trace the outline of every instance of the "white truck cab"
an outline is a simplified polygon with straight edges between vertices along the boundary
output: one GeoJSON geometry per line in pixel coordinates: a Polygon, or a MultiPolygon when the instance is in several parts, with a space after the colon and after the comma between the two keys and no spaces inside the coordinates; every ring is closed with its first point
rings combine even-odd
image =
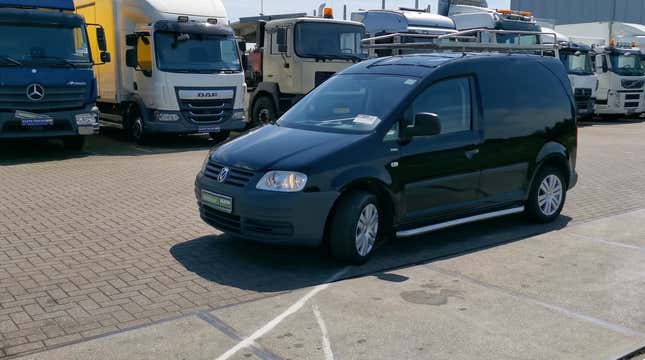
{"type": "Polygon", "coordinates": [[[517,11],[511,10],[498,10],[468,5],[451,5],[449,12],[449,16],[455,23],[457,30],[462,31],[476,29],[487,29],[492,30],[485,35],[489,38],[482,38],[481,41],[487,41],[492,43],[514,45],[533,45],[540,44],[542,38],[541,29],[530,12],[517,11]]]}
{"type": "Polygon", "coordinates": [[[115,43],[116,54],[114,64],[97,71],[99,82],[99,94],[98,105],[101,111],[102,126],[123,127],[135,141],[142,142],[151,134],[176,134],[208,133],[219,142],[227,138],[231,130],[241,130],[246,127],[244,107],[246,90],[240,52],[221,0],[182,1],[175,0],[77,0],[77,11],[88,17],[105,23],[107,38],[115,43]]]}
{"type": "Polygon", "coordinates": [[[270,123],[275,121],[303,96],[335,74],[366,58],[367,54],[360,48],[365,31],[363,23],[320,17],[297,17],[270,21],[266,23],[259,22],[258,42],[264,46],[256,51],[262,54],[261,80],[251,96],[249,104],[251,120],[255,123],[270,123]]]}
{"type": "Polygon", "coordinates": [[[612,44],[608,46],[600,46],[594,47],[596,72],[598,76],[599,83],[596,102],[596,114],[601,115],[626,115],[636,117],[640,116],[645,110],[645,74],[641,65],[641,52],[639,48],[632,47],[628,44],[612,44]]]}
{"type": "Polygon", "coordinates": [[[561,42],[559,45],[559,56],[568,73],[569,78],[574,96],[578,116],[583,119],[587,119],[593,117],[595,109],[596,96],[599,84],[598,76],[594,72],[593,60],[594,54],[591,47],[587,45],[569,42],[561,42]]]}

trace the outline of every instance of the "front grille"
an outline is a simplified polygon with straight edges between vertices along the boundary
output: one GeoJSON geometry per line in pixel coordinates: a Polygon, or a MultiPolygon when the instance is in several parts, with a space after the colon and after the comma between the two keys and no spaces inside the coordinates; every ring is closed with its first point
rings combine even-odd
{"type": "Polygon", "coordinates": [[[626,89],[639,89],[643,88],[644,85],[645,87],[645,81],[641,80],[624,80],[626,79],[622,80],[622,87],[626,89]]]}
{"type": "Polygon", "coordinates": [[[317,87],[326,81],[330,78],[336,73],[332,72],[316,72],[315,75],[315,86],[317,87]]]}
{"type": "Polygon", "coordinates": [[[628,100],[639,100],[640,98],[640,94],[627,94],[626,96],[625,94],[625,99],[628,100]]]}
{"type": "Polygon", "coordinates": [[[634,108],[639,107],[639,102],[626,102],[625,105],[626,108],[634,108]]]}
{"type": "Polygon", "coordinates": [[[575,96],[578,97],[584,97],[586,98],[591,97],[592,93],[592,89],[586,88],[579,88],[575,89],[575,96]]]}
{"type": "MultiPolygon", "coordinates": [[[[245,187],[254,175],[252,171],[245,170],[237,168],[228,167],[229,171],[228,175],[224,181],[224,183],[238,187],[245,187]]],[[[219,181],[218,177],[224,167],[223,165],[212,162],[209,162],[204,172],[204,176],[214,180],[219,181]]]]}
{"type": "Polygon", "coordinates": [[[85,103],[86,86],[45,87],[44,88],[44,97],[39,101],[33,101],[27,97],[27,86],[0,86],[0,109],[10,110],[43,111],[59,110],[79,108],[83,107],[85,103]]]}
{"type": "Polygon", "coordinates": [[[260,220],[250,219],[244,219],[243,224],[243,229],[245,233],[261,235],[262,236],[289,237],[293,235],[294,231],[292,223],[260,220]]]}
{"type": "Polygon", "coordinates": [[[579,110],[588,110],[589,108],[590,103],[587,101],[578,101],[580,102],[576,102],[576,108],[579,110]]]}
{"type": "Polygon", "coordinates": [[[197,100],[183,100],[179,99],[179,104],[182,114],[185,118],[194,122],[213,122],[218,123],[223,121],[231,112],[234,106],[234,99],[219,99],[197,100]]]}
{"type": "Polygon", "coordinates": [[[201,209],[201,213],[202,217],[207,223],[216,228],[223,231],[228,232],[241,233],[241,218],[238,216],[222,212],[208,206],[202,204],[201,209]]]}

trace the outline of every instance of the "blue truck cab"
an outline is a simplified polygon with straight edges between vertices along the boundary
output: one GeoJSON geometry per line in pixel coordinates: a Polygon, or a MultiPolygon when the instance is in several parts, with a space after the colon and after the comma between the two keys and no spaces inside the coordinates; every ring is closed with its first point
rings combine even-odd
{"type": "MultiPolygon", "coordinates": [[[[68,149],[79,150],[84,146],[85,136],[98,133],[99,127],[98,121],[99,113],[95,103],[97,96],[97,84],[93,69],[94,63],[88,38],[87,25],[82,17],[74,13],[73,0],[0,0],[0,77],[0,140],[14,138],[60,138],[68,149]]],[[[110,62],[110,55],[106,52],[104,30],[96,24],[101,63],[110,62]]]]}

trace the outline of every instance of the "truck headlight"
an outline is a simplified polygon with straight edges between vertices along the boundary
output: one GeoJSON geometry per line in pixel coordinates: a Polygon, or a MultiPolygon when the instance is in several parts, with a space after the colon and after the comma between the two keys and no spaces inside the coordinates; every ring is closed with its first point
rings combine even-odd
{"type": "Polygon", "coordinates": [[[156,121],[167,122],[171,122],[178,121],[180,118],[178,114],[174,113],[155,111],[154,116],[156,121]]]}
{"type": "Polygon", "coordinates": [[[301,173],[288,171],[268,171],[257,184],[256,188],[260,190],[283,192],[298,192],[303,190],[306,184],[308,179],[307,175],[301,173]]]}
{"type": "Polygon", "coordinates": [[[89,113],[85,113],[77,114],[75,116],[75,120],[78,126],[93,126],[97,124],[98,120],[98,114],[93,112],[89,113]]]}

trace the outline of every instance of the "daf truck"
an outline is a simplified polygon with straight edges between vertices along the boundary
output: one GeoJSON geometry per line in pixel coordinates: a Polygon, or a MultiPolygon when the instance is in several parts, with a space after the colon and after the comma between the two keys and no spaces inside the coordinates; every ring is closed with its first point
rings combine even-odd
{"type": "Polygon", "coordinates": [[[33,138],[61,138],[67,150],[82,150],[86,136],[96,134],[99,129],[98,121],[99,111],[95,104],[97,92],[93,66],[109,62],[111,56],[107,51],[103,29],[99,25],[86,24],[82,17],[75,14],[73,0],[0,0],[0,69],[0,139],[33,138]],[[96,49],[91,49],[88,44],[88,26],[96,29],[96,49]],[[93,61],[94,55],[99,61],[93,61]]]}
{"type": "Polygon", "coordinates": [[[98,106],[101,111],[101,125],[123,128],[133,140],[143,144],[153,134],[183,134],[208,133],[215,141],[222,141],[229,136],[230,131],[245,129],[246,119],[244,110],[246,90],[240,52],[235,36],[230,26],[224,6],[220,0],[181,1],[177,0],[75,0],[77,12],[84,15],[87,20],[101,22],[105,26],[108,42],[114,45],[116,59],[112,65],[97,70],[99,88],[98,106]]]}
{"type": "Polygon", "coordinates": [[[365,32],[364,25],[358,22],[334,19],[330,9],[326,8],[323,17],[303,17],[279,19],[265,22],[261,19],[256,20],[257,30],[255,36],[257,47],[250,55],[261,60],[256,62],[255,71],[257,75],[257,85],[249,100],[250,116],[253,124],[262,124],[273,123],[294,104],[313,89],[337,73],[368,57],[360,45],[365,32]]]}
{"type": "Polygon", "coordinates": [[[645,112],[645,74],[640,60],[642,52],[638,46],[637,37],[645,34],[639,29],[643,26],[635,26],[631,24],[619,23],[600,22],[596,23],[561,25],[556,26],[556,30],[568,36],[574,41],[586,43],[593,46],[595,54],[594,63],[599,82],[596,100],[595,113],[600,116],[622,116],[637,117],[645,112]]]}

